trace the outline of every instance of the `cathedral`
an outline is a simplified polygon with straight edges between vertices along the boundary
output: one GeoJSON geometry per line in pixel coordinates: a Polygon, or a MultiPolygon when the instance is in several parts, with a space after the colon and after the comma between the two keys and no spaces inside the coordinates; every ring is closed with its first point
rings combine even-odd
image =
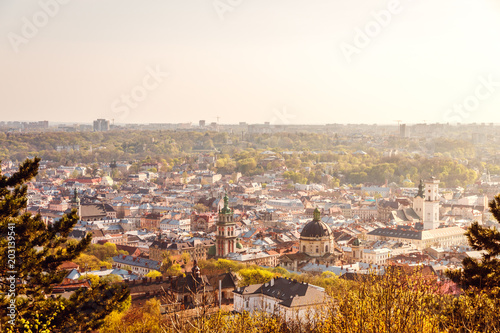
{"type": "Polygon", "coordinates": [[[335,265],[339,263],[343,255],[343,253],[334,240],[333,232],[328,225],[321,221],[320,211],[316,208],[313,214],[313,220],[307,223],[303,228],[300,235],[300,243],[299,252],[292,254],[286,255],[281,258],[281,266],[288,270],[295,271],[302,266],[308,263],[327,265],[335,265]]]}

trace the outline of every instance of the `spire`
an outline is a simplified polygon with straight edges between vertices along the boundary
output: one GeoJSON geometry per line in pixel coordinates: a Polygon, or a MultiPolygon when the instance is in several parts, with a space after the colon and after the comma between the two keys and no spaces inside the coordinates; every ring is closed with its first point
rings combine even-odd
{"type": "Polygon", "coordinates": [[[77,190],[75,187],[74,192],[73,203],[75,204],[79,204],[80,202],[80,198],[79,200],[77,190]]]}
{"type": "Polygon", "coordinates": [[[424,191],[424,187],[425,187],[422,179],[420,179],[420,183],[418,187],[418,192],[416,196],[417,197],[421,196],[420,197],[424,198],[425,194],[424,191]]]}
{"type": "Polygon", "coordinates": [[[227,193],[226,193],[223,200],[224,200],[224,206],[221,211],[222,214],[230,214],[232,213],[230,208],[228,207],[229,201],[229,197],[228,199],[227,193]]]}
{"type": "Polygon", "coordinates": [[[317,208],[315,208],[313,215],[313,221],[319,221],[320,219],[320,210],[317,208]]]}

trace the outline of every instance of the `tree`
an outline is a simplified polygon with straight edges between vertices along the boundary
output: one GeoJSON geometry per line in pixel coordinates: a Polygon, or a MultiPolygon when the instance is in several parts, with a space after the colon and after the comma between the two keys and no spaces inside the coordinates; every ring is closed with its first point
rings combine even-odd
{"type": "MultiPolygon", "coordinates": [[[[464,289],[475,288],[485,290],[491,293],[491,296],[500,297],[500,259],[496,258],[500,255],[500,231],[493,229],[484,228],[475,221],[470,227],[466,233],[469,243],[474,250],[483,251],[482,259],[479,260],[468,257],[462,260],[463,269],[447,271],[447,275],[455,282],[460,284],[464,289]]],[[[500,221],[500,195],[497,195],[489,204],[490,210],[497,221],[500,221]]]]}
{"type": "Polygon", "coordinates": [[[152,299],[147,300],[143,307],[135,307],[122,312],[114,311],[111,316],[106,318],[106,322],[100,331],[101,333],[130,332],[145,332],[154,333],[171,332],[171,330],[164,330],[168,327],[162,322],[161,313],[161,302],[153,297],[152,299]]]}
{"type": "Polygon", "coordinates": [[[263,283],[270,281],[275,275],[275,274],[266,270],[258,268],[244,268],[238,272],[242,279],[240,283],[241,286],[247,286],[247,285],[263,283]]]}
{"type": "Polygon", "coordinates": [[[209,209],[208,207],[201,203],[198,203],[194,205],[193,208],[196,212],[200,213],[204,213],[208,211],[209,209]]]}
{"type": "Polygon", "coordinates": [[[98,270],[102,268],[100,267],[107,267],[105,268],[110,269],[112,268],[112,264],[108,262],[99,260],[96,256],[92,255],[88,255],[84,253],[81,253],[78,258],[74,259],[73,262],[79,265],[82,269],[91,270],[98,270]]]}
{"type": "Polygon", "coordinates": [[[98,284],[99,282],[99,276],[94,274],[88,274],[84,273],[86,274],[81,275],[78,280],[89,280],[91,284],[91,286],[94,286],[98,284]]]}
{"type": "Polygon", "coordinates": [[[184,252],[181,254],[181,258],[184,265],[186,265],[191,261],[191,257],[189,253],[188,252],[184,252]]]}
{"type": "Polygon", "coordinates": [[[112,262],[112,257],[122,254],[128,255],[128,252],[120,250],[119,252],[117,249],[116,244],[107,241],[104,245],[98,244],[92,244],[85,250],[85,254],[91,255],[102,261],[112,262]]]}
{"type": "Polygon", "coordinates": [[[162,264],[160,268],[160,272],[168,276],[176,276],[183,275],[183,272],[181,267],[173,258],[170,252],[168,251],[167,251],[163,253],[163,258],[162,264]]]}
{"type": "Polygon", "coordinates": [[[145,277],[154,278],[162,276],[162,273],[156,270],[152,270],[148,272],[145,276],[145,277]]]}
{"type": "Polygon", "coordinates": [[[0,332],[29,332],[44,329],[48,331],[64,331],[69,332],[96,329],[102,324],[103,320],[114,308],[127,299],[129,292],[126,286],[110,285],[102,281],[88,289],[82,288],[74,292],[69,299],[58,297],[45,297],[51,294],[51,286],[61,283],[67,272],[56,269],[62,262],[75,260],[91,243],[91,234],[77,243],[68,243],[68,236],[78,219],[75,209],[51,225],[46,226],[40,215],[33,215],[25,211],[27,204],[27,183],[37,175],[40,158],[24,161],[18,171],[8,178],[0,173],[0,250],[2,254],[0,258],[0,325],[0,332]],[[15,303],[15,311],[8,316],[7,306],[15,303]]]}

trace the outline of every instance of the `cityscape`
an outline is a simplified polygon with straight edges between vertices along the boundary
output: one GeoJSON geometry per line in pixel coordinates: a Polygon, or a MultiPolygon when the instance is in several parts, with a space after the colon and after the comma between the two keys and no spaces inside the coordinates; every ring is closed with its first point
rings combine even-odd
{"type": "MultiPolygon", "coordinates": [[[[98,119],[88,125],[53,125],[46,121],[33,123],[1,122],[2,176],[14,177],[25,161],[11,156],[38,158],[38,174],[27,183],[25,212],[38,218],[45,228],[55,227],[66,215],[78,214],[66,237],[69,245],[88,241],[88,247],[72,260],[62,261],[55,270],[63,279],[50,285],[50,297],[68,297],[79,290],[90,289],[99,281],[126,288],[132,311],[155,305],[164,327],[172,327],[174,315],[180,326],[194,316],[208,316],[215,311],[275,315],[279,312],[284,324],[306,325],[307,319],[341,295],[341,290],[367,277],[398,275],[398,279],[420,279],[431,282],[442,296],[457,298],[464,293],[463,285],[448,272],[463,269],[467,260],[480,260],[485,252],[469,243],[466,231],[476,223],[486,230],[500,230],[500,225],[489,203],[495,200],[500,180],[499,159],[495,149],[499,127],[493,124],[323,125],[274,126],[269,124],[206,124],[202,119],[196,124],[113,125],[110,120],[98,119]]],[[[116,325],[106,318],[104,328],[116,325]]]]}
{"type": "Polygon", "coordinates": [[[50,0],[24,1],[4,0],[0,2],[0,253],[0,333],[309,333],[438,333],[500,332],[500,75],[498,33],[500,29],[500,7],[496,0],[357,0],[277,0],[273,1],[215,0],[84,1],[50,0]]]}

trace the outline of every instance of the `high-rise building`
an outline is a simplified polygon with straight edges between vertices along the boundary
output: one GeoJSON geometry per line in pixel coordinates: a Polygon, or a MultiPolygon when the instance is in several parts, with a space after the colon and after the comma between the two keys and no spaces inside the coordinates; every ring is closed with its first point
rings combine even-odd
{"type": "Polygon", "coordinates": [[[399,128],[400,130],[400,137],[405,138],[409,136],[408,133],[408,129],[406,125],[407,124],[400,124],[399,128]]]}
{"type": "Polygon", "coordinates": [[[204,120],[199,120],[199,126],[201,127],[205,127],[206,123],[206,121],[204,120]]]}
{"type": "Polygon", "coordinates": [[[234,218],[232,210],[228,206],[228,202],[229,200],[227,194],[224,197],[224,206],[219,212],[218,216],[218,220],[216,224],[216,257],[223,257],[227,256],[230,252],[235,252],[236,246],[236,234],[234,218]]]}
{"type": "Polygon", "coordinates": [[[109,131],[110,127],[110,123],[109,120],[102,119],[98,119],[93,122],[93,128],[94,132],[109,131]]]}
{"type": "Polygon", "coordinates": [[[429,230],[438,228],[440,223],[439,218],[439,199],[438,186],[440,181],[431,176],[431,179],[425,181],[425,197],[423,215],[423,222],[424,230],[429,230]]]}

